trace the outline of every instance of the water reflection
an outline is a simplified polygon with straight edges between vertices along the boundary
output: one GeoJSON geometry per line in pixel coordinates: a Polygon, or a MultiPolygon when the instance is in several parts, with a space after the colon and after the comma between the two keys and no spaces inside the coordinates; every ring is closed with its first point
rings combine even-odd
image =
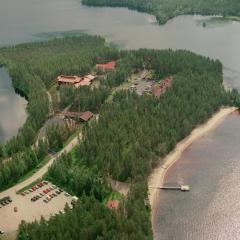
{"type": "Polygon", "coordinates": [[[240,224],[239,219],[240,215],[239,206],[240,192],[239,190],[240,180],[239,176],[240,166],[239,158],[240,154],[239,141],[240,143],[240,123],[239,114],[235,113],[227,118],[222,125],[191,145],[184,153],[181,158],[170,170],[167,175],[166,182],[183,182],[191,185],[191,190],[189,193],[160,191],[159,195],[158,208],[155,218],[155,239],[162,240],[174,239],[179,240],[189,240],[218,239],[222,240],[229,239],[240,239],[240,224]]]}
{"type": "Polygon", "coordinates": [[[26,116],[25,107],[27,103],[25,99],[15,94],[14,90],[11,84],[11,79],[9,76],[8,72],[4,68],[0,68],[0,143],[4,142],[16,134],[18,130],[24,123],[26,119],[26,116]]]}

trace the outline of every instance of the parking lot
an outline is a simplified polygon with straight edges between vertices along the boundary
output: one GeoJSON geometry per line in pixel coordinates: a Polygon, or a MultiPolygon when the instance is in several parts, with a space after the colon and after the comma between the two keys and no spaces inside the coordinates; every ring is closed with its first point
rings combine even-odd
{"type": "Polygon", "coordinates": [[[152,91],[152,87],[155,83],[155,81],[151,78],[151,74],[147,71],[146,70],[139,73],[135,76],[132,77],[131,81],[132,85],[129,88],[130,91],[134,91],[139,95],[143,95],[147,93],[151,93],[152,91]]]}
{"type": "Polygon", "coordinates": [[[52,215],[64,213],[63,210],[67,202],[71,208],[71,202],[74,198],[67,193],[63,191],[56,186],[50,183],[44,182],[46,183],[41,182],[40,186],[35,185],[22,193],[10,195],[11,202],[7,204],[1,205],[0,212],[0,229],[4,231],[6,235],[10,234],[14,232],[18,229],[18,225],[19,225],[23,219],[27,222],[32,222],[35,220],[40,220],[41,216],[47,219],[52,215]]]}

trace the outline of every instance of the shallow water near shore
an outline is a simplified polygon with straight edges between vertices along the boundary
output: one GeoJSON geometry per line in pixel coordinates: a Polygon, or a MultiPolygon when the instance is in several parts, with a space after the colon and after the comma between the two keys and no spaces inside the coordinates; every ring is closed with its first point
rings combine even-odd
{"type": "Polygon", "coordinates": [[[239,113],[233,113],[226,118],[223,123],[200,139],[193,143],[183,154],[177,163],[168,171],[165,179],[165,183],[180,184],[189,184],[191,188],[191,192],[171,191],[160,190],[157,202],[156,201],[157,210],[154,216],[154,225],[155,239],[160,240],[191,240],[216,239],[223,240],[227,239],[236,240],[240,238],[240,201],[240,193],[239,189],[240,181],[240,133],[240,117],[239,113]]]}

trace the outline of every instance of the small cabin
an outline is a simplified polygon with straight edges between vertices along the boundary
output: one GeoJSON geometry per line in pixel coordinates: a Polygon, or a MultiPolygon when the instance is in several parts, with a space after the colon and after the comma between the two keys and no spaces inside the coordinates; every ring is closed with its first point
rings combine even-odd
{"type": "Polygon", "coordinates": [[[88,111],[84,112],[65,112],[64,114],[64,118],[67,119],[71,119],[75,120],[78,119],[82,122],[87,122],[93,118],[94,114],[92,112],[88,111]]]}
{"type": "Polygon", "coordinates": [[[87,122],[93,118],[94,114],[92,112],[88,111],[84,112],[83,112],[80,117],[80,120],[83,122],[87,122]]]}
{"type": "Polygon", "coordinates": [[[107,208],[115,210],[118,210],[120,205],[120,201],[118,200],[110,200],[109,202],[108,200],[107,207],[107,208]]]}

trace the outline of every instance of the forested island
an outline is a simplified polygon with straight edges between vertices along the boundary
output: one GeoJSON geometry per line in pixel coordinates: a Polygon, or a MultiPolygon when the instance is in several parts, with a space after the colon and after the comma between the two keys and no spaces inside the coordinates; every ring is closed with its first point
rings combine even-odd
{"type": "Polygon", "coordinates": [[[128,8],[155,15],[159,23],[162,24],[166,23],[171,18],[181,15],[191,14],[210,15],[235,16],[240,16],[240,2],[237,0],[201,0],[197,1],[193,0],[82,0],[83,4],[91,6],[100,6],[123,7],[128,7],[128,8]]]}
{"type": "Polygon", "coordinates": [[[8,157],[12,160],[0,162],[0,188],[3,189],[14,183],[37,165],[46,155],[49,149],[61,149],[63,141],[68,138],[71,133],[68,129],[62,130],[55,126],[49,129],[47,141],[33,147],[39,130],[48,117],[48,106],[47,89],[50,93],[56,81],[56,77],[61,74],[77,75],[89,73],[94,70],[96,64],[100,62],[107,62],[113,59],[117,61],[117,68],[113,71],[106,72],[104,77],[100,79],[100,85],[92,88],[84,87],[77,89],[68,86],[59,88],[60,99],[55,102],[55,108],[62,109],[71,103],[74,111],[79,108],[99,114],[99,118],[84,125],[82,131],[83,139],[71,153],[62,155],[51,167],[46,178],[74,195],[78,196],[80,200],[73,210],[66,207],[66,213],[33,223],[22,223],[19,228],[18,240],[37,239],[70,239],[153,239],[150,217],[151,214],[148,199],[147,177],[155,166],[185,137],[198,125],[204,122],[222,106],[239,106],[239,96],[235,90],[226,92],[223,86],[222,65],[219,61],[200,56],[184,50],[149,50],[145,49],[124,51],[108,46],[101,37],[84,36],[50,40],[46,42],[22,44],[14,47],[0,48],[0,63],[7,67],[12,78],[15,89],[28,99],[28,120],[17,136],[1,147],[1,159],[8,157]],[[131,75],[144,69],[151,72],[155,81],[160,82],[168,76],[173,76],[174,80],[172,84],[161,97],[157,98],[150,94],[139,95],[129,90],[115,90],[120,86],[128,81],[131,75]],[[121,197],[121,206],[117,212],[106,208],[106,201],[109,197],[114,192],[109,183],[109,179],[128,183],[130,187],[127,197],[121,197]],[[60,140],[55,144],[54,137],[60,140]]]}

